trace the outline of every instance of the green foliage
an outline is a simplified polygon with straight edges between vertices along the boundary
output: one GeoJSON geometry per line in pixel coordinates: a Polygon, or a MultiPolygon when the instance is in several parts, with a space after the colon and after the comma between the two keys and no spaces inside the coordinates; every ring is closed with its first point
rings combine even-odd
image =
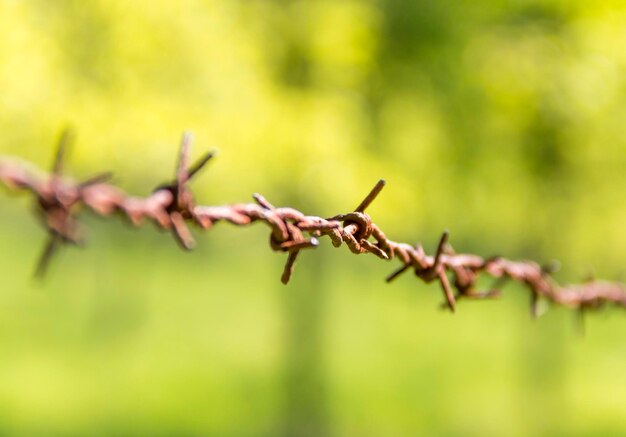
{"type": "MultiPolygon", "coordinates": [[[[0,0],[0,154],[14,154],[48,166],[57,132],[70,122],[79,134],[68,166],[76,176],[114,169],[119,183],[132,192],[144,193],[172,175],[177,141],[184,128],[195,132],[197,149],[219,147],[219,157],[194,185],[200,203],[240,202],[258,190],[272,202],[327,216],[352,209],[380,176],[390,183],[369,211],[394,240],[422,241],[431,252],[440,231],[448,227],[456,250],[563,262],[562,280],[576,281],[593,271],[600,277],[619,278],[626,255],[626,210],[620,196],[626,181],[626,36],[624,3],[545,0],[480,2],[369,0],[62,1],[0,0]]],[[[325,246],[303,256],[290,287],[278,286],[282,257],[267,254],[265,229],[235,230],[220,226],[199,242],[200,249],[190,256],[179,253],[165,236],[90,219],[92,244],[83,252],[65,250],[43,287],[30,283],[31,265],[44,238],[22,204],[5,197],[0,203],[0,321],[0,430],[7,434],[240,435],[614,435],[626,432],[622,420],[626,400],[619,364],[624,362],[622,313],[592,318],[585,340],[576,337],[567,312],[557,310],[533,325],[514,287],[504,302],[462,305],[454,319],[435,310],[440,292],[407,279],[385,288],[381,280],[392,267],[372,258],[354,258],[325,246]]]]}

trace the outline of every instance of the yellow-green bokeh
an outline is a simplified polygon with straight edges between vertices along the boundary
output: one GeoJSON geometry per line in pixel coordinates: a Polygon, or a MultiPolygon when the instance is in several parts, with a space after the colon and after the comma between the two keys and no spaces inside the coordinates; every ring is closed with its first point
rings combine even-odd
{"type": "MultiPolygon", "coordinates": [[[[457,250],[563,262],[559,281],[578,281],[590,275],[623,280],[626,251],[626,124],[626,8],[621,1],[596,2],[544,0],[479,2],[375,0],[36,1],[0,0],[0,154],[20,157],[48,167],[59,131],[70,123],[79,134],[66,167],[76,178],[113,169],[116,183],[134,194],[145,194],[173,175],[177,143],[184,129],[195,134],[194,155],[215,147],[220,153],[193,185],[199,203],[216,204],[247,201],[258,191],[274,203],[325,216],[350,211],[380,176],[389,183],[369,211],[392,239],[423,243],[430,252],[444,228],[451,230],[451,243],[457,250]]],[[[382,279],[394,267],[373,257],[356,257],[323,241],[320,248],[302,255],[291,285],[278,283],[284,257],[269,252],[266,228],[234,229],[223,224],[199,238],[196,252],[182,254],[168,236],[151,228],[130,230],[119,221],[84,217],[90,240],[87,248],[62,250],[43,285],[31,280],[33,264],[45,236],[32,216],[29,200],[2,194],[0,210],[0,435],[106,435],[557,436],[618,435],[626,433],[626,382],[625,315],[619,309],[588,315],[586,337],[577,336],[574,313],[554,308],[536,323],[529,320],[524,290],[513,285],[499,302],[462,303],[455,317],[438,310],[439,290],[408,277],[386,286],[382,279]]]]}

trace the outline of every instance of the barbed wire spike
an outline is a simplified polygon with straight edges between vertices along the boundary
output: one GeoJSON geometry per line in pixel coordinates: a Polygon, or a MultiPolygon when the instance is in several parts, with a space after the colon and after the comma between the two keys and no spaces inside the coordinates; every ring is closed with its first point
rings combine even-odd
{"type": "Polygon", "coordinates": [[[52,257],[58,248],[61,240],[58,236],[53,234],[47,236],[46,242],[42,250],[38,260],[36,266],[33,276],[37,279],[43,279],[45,275],[49,265],[52,257]]]}
{"type": "Polygon", "coordinates": [[[386,184],[386,179],[380,179],[373,188],[363,200],[355,209],[355,213],[356,212],[364,213],[367,208],[376,198],[380,193],[386,184]]]}
{"type": "Polygon", "coordinates": [[[52,174],[60,177],[63,172],[64,159],[66,158],[67,151],[74,139],[74,134],[72,129],[68,125],[61,133],[57,142],[52,168],[52,174]]]}
{"type": "Polygon", "coordinates": [[[270,227],[270,246],[272,250],[287,253],[287,258],[281,278],[282,283],[289,283],[300,251],[318,246],[320,237],[328,236],[336,248],[345,244],[353,254],[370,253],[382,259],[399,259],[401,267],[385,279],[390,282],[409,269],[413,269],[416,277],[427,283],[438,280],[442,289],[446,307],[453,312],[460,298],[489,299],[500,296],[504,282],[514,281],[526,287],[531,296],[531,314],[538,314],[538,302],[569,307],[583,314],[610,304],[626,309],[626,287],[620,283],[591,279],[580,284],[560,285],[553,277],[556,265],[541,266],[533,261],[514,261],[500,256],[487,258],[469,253],[458,253],[451,248],[448,231],[442,234],[434,256],[427,255],[420,244],[412,245],[391,240],[365,211],[380,193],[385,184],[384,179],[379,181],[354,211],[329,218],[307,215],[291,207],[276,207],[259,194],[254,195],[255,202],[218,206],[197,205],[188,183],[214,155],[211,151],[190,166],[191,136],[185,133],[181,141],[174,182],[160,186],[145,198],[132,196],[108,182],[111,174],[103,173],[81,182],[75,182],[62,175],[70,136],[64,132],[58,143],[51,173],[43,174],[33,169],[31,164],[11,159],[0,159],[0,183],[10,189],[28,191],[36,197],[38,215],[49,236],[35,273],[40,277],[46,270],[51,258],[61,243],[78,243],[82,241],[77,215],[83,207],[102,217],[109,217],[116,213],[127,219],[133,226],[141,226],[147,219],[161,229],[170,231],[183,248],[190,249],[196,244],[188,225],[195,224],[208,231],[216,222],[224,221],[236,226],[244,226],[261,221],[270,227]],[[497,280],[488,291],[475,291],[480,275],[487,275],[497,280]]]}
{"type": "Polygon", "coordinates": [[[319,243],[316,237],[305,238],[302,230],[297,226],[282,218],[276,207],[260,194],[255,192],[253,198],[259,206],[263,209],[264,217],[272,228],[272,232],[270,236],[270,245],[273,250],[278,251],[288,252],[288,256],[281,277],[281,282],[286,285],[291,279],[299,252],[303,249],[318,247],[319,243]]]}
{"type": "Polygon", "coordinates": [[[214,155],[213,151],[208,152],[190,167],[189,164],[193,137],[190,132],[184,132],[181,140],[175,178],[175,182],[168,184],[164,184],[158,187],[155,192],[163,190],[168,191],[173,197],[170,204],[166,207],[166,211],[169,217],[168,226],[171,230],[173,236],[181,248],[188,250],[192,250],[195,246],[195,240],[189,228],[186,223],[186,220],[190,220],[204,228],[207,227],[206,223],[198,219],[194,214],[195,202],[194,197],[189,187],[189,182],[208,162],[214,155]]]}
{"type": "Polygon", "coordinates": [[[455,312],[456,301],[453,293],[444,267],[442,263],[442,258],[448,241],[449,235],[448,230],[445,230],[440,238],[432,264],[432,265],[426,268],[421,268],[417,265],[415,269],[415,274],[427,283],[432,281],[438,279],[441,285],[444,296],[448,307],[451,312],[455,312]]]}
{"type": "Polygon", "coordinates": [[[66,127],[61,133],[57,142],[51,168],[51,175],[44,183],[41,191],[37,197],[37,209],[39,217],[46,227],[48,235],[35,269],[34,277],[39,279],[43,278],[54,255],[64,242],[77,242],[77,224],[68,225],[72,221],[69,214],[69,210],[61,207],[57,192],[64,169],[64,161],[67,155],[67,151],[74,138],[71,128],[66,127]]]}

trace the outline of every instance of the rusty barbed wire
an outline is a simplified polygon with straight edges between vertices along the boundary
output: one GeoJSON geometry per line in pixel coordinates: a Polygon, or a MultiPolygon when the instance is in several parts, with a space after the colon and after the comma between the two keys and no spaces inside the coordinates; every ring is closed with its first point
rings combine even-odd
{"type": "Polygon", "coordinates": [[[288,254],[281,281],[287,284],[291,278],[296,260],[302,250],[318,247],[321,236],[328,236],[335,247],[345,245],[354,254],[370,253],[385,260],[397,258],[402,266],[386,278],[389,283],[410,269],[425,283],[439,281],[447,308],[453,312],[460,298],[485,299],[498,297],[505,282],[511,280],[525,285],[530,294],[532,316],[537,316],[539,299],[583,311],[611,304],[626,308],[626,288],[623,284],[596,280],[565,286],[559,285],[552,276],[554,266],[542,266],[532,261],[514,261],[501,257],[484,258],[473,254],[456,253],[448,242],[448,232],[443,232],[434,256],[427,255],[420,244],[415,246],[390,240],[365,211],[386,185],[381,179],[354,211],[327,218],[308,215],[290,207],[276,207],[259,194],[253,194],[255,202],[218,206],[197,205],[188,183],[213,157],[213,152],[206,153],[190,167],[191,135],[184,134],[181,143],[175,181],[158,186],[148,197],[134,197],[108,182],[111,173],[100,174],[79,183],[63,175],[63,164],[71,134],[67,131],[60,137],[51,173],[40,172],[27,162],[6,158],[0,160],[0,182],[10,189],[30,191],[36,198],[37,213],[49,236],[37,266],[36,275],[43,276],[56,249],[61,243],[82,244],[83,238],[77,215],[84,206],[100,216],[120,215],[137,227],[150,220],[159,228],[170,231],[180,246],[187,251],[193,249],[195,242],[187,224],[194,224],[206,231],[221,220],[240,227],[261,221],[271,228],[269,243],[272,250],[288,254]],[[477,290],[477,282],[481,274],[496,278],[496,284],[489,290],[477,290]]]}

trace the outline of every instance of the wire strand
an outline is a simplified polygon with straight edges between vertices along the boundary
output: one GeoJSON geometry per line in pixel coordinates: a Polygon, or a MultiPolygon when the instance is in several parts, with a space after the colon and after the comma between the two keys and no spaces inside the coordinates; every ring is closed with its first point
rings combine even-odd
{"type": "Polygon", "coordinates": [[[0,159],[0,182],[11,190],[30,191],[37,199],[37,211],[43,225],[50,235],[36,270],[38,276],[43,275],[55,250],[63,243],[82,243],[82,233],[77,214],[86,208],[98,215],[106,217],[120,215],[137,227],[149,220],[160,228],[170,231],[181,247],[187,250],[193,249],[195,242],[188,226],[192,224],[207,231],[217,222],[224,221],[236,226],[246,226],[256,222],[263,222],[271,229],[270,246],[272,250],[289,254],[280,280],[287,285],[291,277],[300,251],[317,247],[320,237],[327,236],[336,248],[344,244],[355,254],[370,253],[384,260],[398,259],[402,266],[386,278],[389,283],[411,269],[416,277],[427,283],[437,281],[441,287],[446,307],[454,311],[459,298],[488,299],[500,296],[502,286],[511,280],[523,284],[530,293],[531,313],[536,316],[539,298],[554,304],[576,309],[582,312],[609,304],[626,308],[626,287],[620,283],[592,280],[580,284],[560,285],[552,278],[553,268],[543,267],[532,261],[515,261],[500,257],[484,258],[474,254],[455,253],[448,242],[448,231],[443,232],[434,257],[427,255],[420,244],[415,246],[389,239],[365,211],[386,185],[381,179],[354,211],[328,218],[305,214],[291,207],[276,207],[259,194],[254,195],[255,202],[217,206],[197,205],[188,184],[212,157],[214,153],[207,153],[190,168],[191,135],[183,134],[176,172],[176,180],[159,186],[148,197],[136,197],[107,182],[111,174],[103,173],[81,182],[62,176],[69,134],[65,133],[60,139],[51,174],[36,170],[30,163],[6,157],[0,159]],[[491,290],[477,290],[477,282],[481,274],[497,279],[491,290]]]}

